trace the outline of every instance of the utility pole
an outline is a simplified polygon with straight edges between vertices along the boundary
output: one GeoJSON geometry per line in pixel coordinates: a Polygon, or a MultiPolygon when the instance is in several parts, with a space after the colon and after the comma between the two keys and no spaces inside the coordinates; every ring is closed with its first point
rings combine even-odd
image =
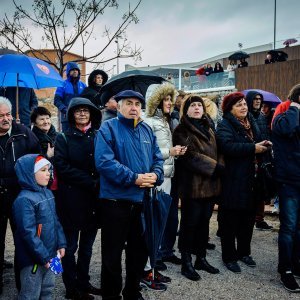
{"type": "Polygon", "coordinates": [[[119,45],[118,38],[121,36],[117,35],[116,38],[115,42],[117,46],[117,76],[119,73],[119,45]]]}
{"type": "Polygon", "coordinates": [[[276,0],[274,0],[274,43],[273,48],[275,51],[276,45],[276,0]]]}

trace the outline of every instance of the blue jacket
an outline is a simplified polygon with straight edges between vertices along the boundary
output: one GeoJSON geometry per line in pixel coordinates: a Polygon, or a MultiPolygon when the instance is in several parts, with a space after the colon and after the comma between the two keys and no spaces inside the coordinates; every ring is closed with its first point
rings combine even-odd
{"type": "Polygon", "coordinates": [[[139,122],[134,129],[133,119],[127,119],[118,112],[118,117],[106,121],[102,124],[95,141],[95,159],[96,167],[100,175],[100,198],[124,200],[129,200],[135,202],[142,202],[144,194],[144,189],[140,188],[135,184],[138,174],[153,172],[157,175],[157,186],[163,182],[163,160],[162,155],[157,144],[156,139],[150,127],[143,122],[139,122]]]}
{"type": "Polygon", "coordinates": [[[272,138],[274,155],[275,173],[275,179],[280,182],[286,183],[300,187],[300,122],[299,124],[300,116],[300,110],[296,107],[290,106],[288,110],[284,113],[280,114],[274,119],[272,127],[272,138]]]}
{"type": "Polygon", "coordinates": [[[66,70],[67,78],[64,82],[64,83],[63,87],[58,87],[55,93],[54,99],[54,103],[55,105],[59,110],[62,114],[62,118],[61,121],[63,122],[67,122],[66,115],[67,109],[71,99],[80,95],[86,86],[86,84],[81,81],[80,80],[80,70],[77,64],[73,62],[68,62],[67,65],[66,70]],[[71,69],[77,69],[79,72],[78,79],[76,82],[72,82],[69,74],[71,69]]]}
{"type": "Polygon", "coordinates": [[[15,168],[19,183],[22,189],[13,205],[13,219],[16,229],[14,234],[14,238],[16,253],[17,264],[20,269],[35,264],[44,265],[57,255],[57,249],[66,248],[66,241],[62,227],[57,218],[53,194],[46,187],[42,187],[37,184],[34,174],[34,164],[37,154],[28,154],[18,159],[15,168]],[[37,237],[37,232],[38,224],[42,224],[41,236],[37,237]]]}

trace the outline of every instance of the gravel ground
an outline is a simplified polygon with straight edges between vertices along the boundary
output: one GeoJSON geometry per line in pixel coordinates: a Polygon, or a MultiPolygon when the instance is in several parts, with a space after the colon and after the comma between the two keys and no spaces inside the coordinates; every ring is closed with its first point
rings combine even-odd
{"type": "MultiPolygon", "coordinates": [[[[211,228],[210,233],[212,242],[216,244],[216,250],[208,251],[207,260],[214,266],[220,268],[220,274],[214,275],[209,274],[203,271],[199,271],[202,279],[197,282],[190,281],[181,275],[179,266],[168,264],[168,269],[164,274],[172,277],[172,283],[168,285],[167,291],[163,292],[155,292],[147,290],[143,290],[143,294],[144,298],[149,300],[160,299],[180,300],[189,299],[283,299],[300,299],[300,294],[293,294],[288,292],[282,287],[276,270],[277,266],[277,233],[279,225],[278,216],[266,216],[267,222],[274,226],[275,230],[271,231],[262,231],[254,230],[252,245],[252,254],[257,264],[257,268],[249,268],[241,262],[242,274],[235,274],[227,270],[222,264],[220,240],[215,236],[217,228],[216,213],[214,212],[211,222],[211,228]]],[[[100,278],[101,254],[100,256],[100,234],[98,234],[94,247],[94,251],[91,266],[91,281],[95,286],[99,286],[100,278]]],[[[4,290],[0,298],[4,300],[16,299],[16,292],[12,270],[6,270],[4,277],[4,290]]],[[[12,237],[9,230],[7,238],[7,244],[6,259],[13,262],[13,246],[12,237]]],[[[64,299],[64,288],[61,277],[57,277],[55,299],[64,299]]],[[[101,297],[95,297],[95,299],[101,299],[101,297]]]]}

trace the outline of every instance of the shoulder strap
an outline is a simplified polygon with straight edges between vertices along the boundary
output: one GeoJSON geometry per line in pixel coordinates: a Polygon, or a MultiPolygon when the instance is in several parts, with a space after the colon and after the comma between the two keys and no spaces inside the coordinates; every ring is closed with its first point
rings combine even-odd
{"type": "Polygon", "coordinates": [[[66,136],[64,132],[61,133],[61,134],[63,137],[66,143],[66,145],[67,143],[68,145],[67,140],[66,136]]]}

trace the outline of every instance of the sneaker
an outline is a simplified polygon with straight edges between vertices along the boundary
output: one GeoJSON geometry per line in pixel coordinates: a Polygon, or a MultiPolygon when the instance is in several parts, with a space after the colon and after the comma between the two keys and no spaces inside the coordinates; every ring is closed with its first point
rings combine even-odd
{"type": "Polygon", "coordinates": [[[300,292],[300,288],[293,275],[291,271],[286,271],[286,272],[281,274],[281,281],[285,289],[291,292],[300,292]]]}
{"type": "Polygon", "coordinates": [[[154,277],[154,281],[152,277],[152,272],[149,272],[145,277],[141,279],[140,284],[141,287],[146,288],[151,290],[160,291],[166,291],[167,287],[164,283],[159,282],[158,283],[154,277]]]}
{"type": "Polygon", "coordinates": [[[166,257],[162,259],[163,262],[167,262],[172,263],[176,265],[181,265],[181,259],[176,256],[177,255],[171,255],[173,256],[166,257]]]}
{"type": "Polygon", "coordinates": [[[252,268],[256,267],[256,263],[252,258],[251,256],[245,256],[239,259],[239,260],[246,264],[247,266],[252,267],[254,267],[252,268]]]}
{"type": "Polygon", "coordinates": [[[227,268],[229,270],[235,273],[241,273],[241,271],[240,267],[236,261],[232,261],[232,262],[225,263],[225,265],[227,268]]]}
{"type": "Polygon", "coordinates": [[[256,222],[256,229],[264,231],[272,230],[273,228],[273,226],[269,225],[264,221],[259,221],[261,222],[256,222]]]}
{"type": "MultiPolygon", "coordinates": [[[[155,271],[154,274],[154,279],[156,282],[166,284],[171,283],[171,278],[167,276],[165,276],[158,271],[155,271]]],[[[152,271],[151,273],[151,278],[152,276],[152,271]]]]}
{"type": "Polygon", "coordinates": [[[159,271],[163,271],[167,270],[167,265],[161,260],[160,260],[156,262],[155,269],[159,271]]]}

